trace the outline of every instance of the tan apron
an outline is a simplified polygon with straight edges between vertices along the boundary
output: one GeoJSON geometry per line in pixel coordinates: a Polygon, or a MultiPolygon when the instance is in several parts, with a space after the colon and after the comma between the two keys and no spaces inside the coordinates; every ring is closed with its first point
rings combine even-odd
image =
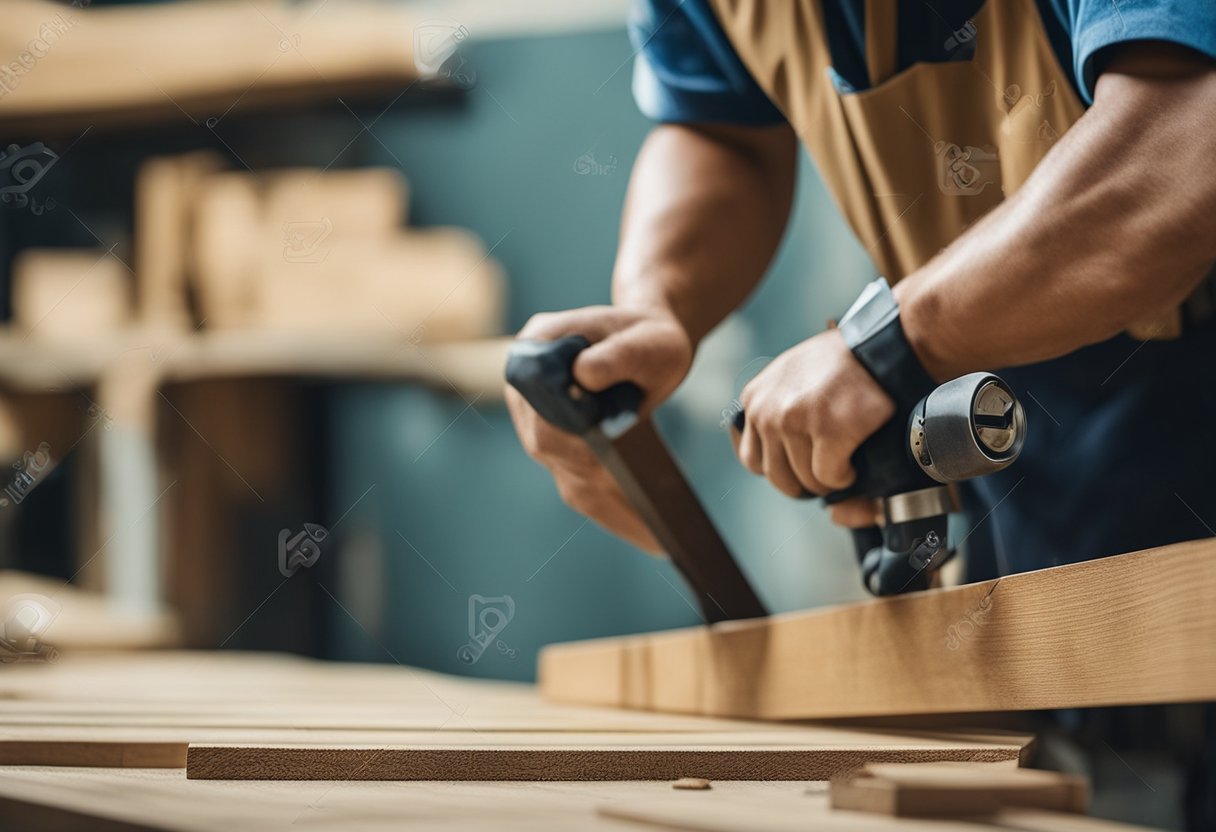
{"type": "MultiPolygon", "coordinates": [[[[1021,185],[1054,143],[1085,111],[1051,47],[1035,4],[1029,0],[988,0],[968,24],[952,35],[945,48],[974,39],[973,59],[939,63],[918,63],[897,74],[897,19],[893,0],[866,0],[866,54],[872,87],[856,93],[839,93],[830,77],[831,62],[820,0],[711,0],[718,19],[744,64],[798,133],[841,210],[882,273],[893,283],[920,267],[1021,185]]],[[[1176,310],[1128,328],[1134,337],[1175,337],[1181,332],[1181,317],[1176,310]]]]}

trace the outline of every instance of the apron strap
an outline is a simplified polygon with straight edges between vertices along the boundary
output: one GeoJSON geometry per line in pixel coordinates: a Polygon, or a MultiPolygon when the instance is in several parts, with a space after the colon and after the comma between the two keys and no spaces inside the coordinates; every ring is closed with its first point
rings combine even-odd
{"type": "Polygon", "coordinates": [[[898,56],[898,4],[892,0],[865,0],[865,40],[866,58],[871,87],[877,86],[895,74],[898,56]]]}

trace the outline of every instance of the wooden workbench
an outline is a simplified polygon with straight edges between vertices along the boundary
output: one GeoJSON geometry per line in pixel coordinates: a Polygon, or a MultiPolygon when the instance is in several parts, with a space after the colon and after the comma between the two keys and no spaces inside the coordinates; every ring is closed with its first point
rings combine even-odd
{"type": "Polygon", "coordinates": [[[1031,738],[994,731],[922,732],[749,722],[558,705],[542,701],[532,686],[454,678],[398,666],[331,664],[278,655],[174,652],[74,654],[66,650],[58,664],[0,665],[0,827],[18,829],[162,830],[397,829],[410,824],[445,829],[630,829],[621,817],[696,829],[741,830],[807,828],[853,830],[1038,828],[1088,830],[1117,828],[1084,818],[1022,811],[970,822],[908,821],[830,810],[824,781],[872,761],[959,760],[1016,767],[1031,738]],[[709,776],[714,784],[710,791],[674,792],[669,781],[678,776],[709,776]],[[501,782],[507,776],[530,782],[501,782]]]}

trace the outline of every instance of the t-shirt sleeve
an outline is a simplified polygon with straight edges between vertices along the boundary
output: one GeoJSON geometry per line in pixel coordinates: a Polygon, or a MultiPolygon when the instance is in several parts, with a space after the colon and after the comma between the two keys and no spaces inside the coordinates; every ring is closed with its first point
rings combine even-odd
{"type": "Polygon", "coordinates": [[[705,0],[634,0],[629,19],[628,31],[634,50],[633,94],[640,109],[647,117],[660,122],[711,122],[763,126],[784,123],[784,117],[755,82],[737,55],[705,0]]]}
{"type": "Polygon", "coordinates": [[[1092,104],[1094,88],[1107,50],[1111,47],[1128,42],[1154,40],[1180,44],[1216,59],[1216,0],[1069,0],[1072,21],[1071,34],[1076,76],[1086,101],[1092,104]]]}

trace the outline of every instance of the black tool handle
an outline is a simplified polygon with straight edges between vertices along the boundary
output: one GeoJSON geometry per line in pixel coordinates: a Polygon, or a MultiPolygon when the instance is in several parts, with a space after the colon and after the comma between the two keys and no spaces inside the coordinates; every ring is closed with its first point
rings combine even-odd
{"type": "Polygon", "coordinates": [[[626,412],[637,412],[644,398],[643,390],[633,383],[623,382],[599,392],[588,391],[576,382],[573,376],[573,364],[578,354],[591,345],[582,335],[571,335],[554,341],[518,340],[511,346],[506,367],[506,379],[541,416],[558,428],[574,434],[582,434],[596,427],[607,418],[626,412]]]}
{"type": "MultiPolygon", "coordinates": [[[[935,482],[918,467],[912,458],[906,440],[907,419],[897,413],[855,451],[850,460],[855,473],[855,481],[849,486],[822,496],[825,505],[831,505],[859,496],[876,498],[934,486],[935,482]]],[[[745,410],[739,409],[732,420],[735,428],[741,432],[746,424],[745,410]]],[[[805,490],[799,499],[813,499],[818,496],[805,490]]]]}

